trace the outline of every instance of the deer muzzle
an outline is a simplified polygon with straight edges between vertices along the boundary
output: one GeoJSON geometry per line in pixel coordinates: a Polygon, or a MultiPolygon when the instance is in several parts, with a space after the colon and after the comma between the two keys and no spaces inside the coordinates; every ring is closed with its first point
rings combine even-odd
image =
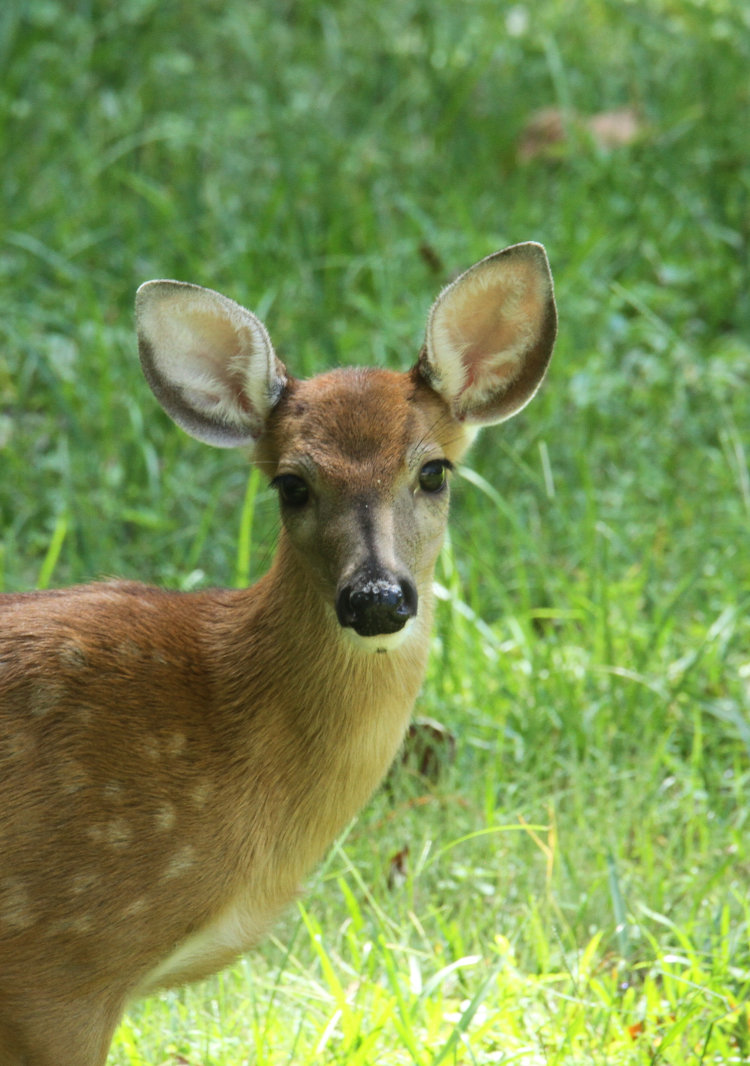
{"type": "Polygon", "coordinates": [[[336,611],[339,622],[343,627],[352,627],[361,637],[371,637],[398,632],[417,613],[418,595],[414,583],[408,578],[400,577],[387,571],[376,572],[366,569],[357,573],[339,590],[336,600],[336,611]]]}

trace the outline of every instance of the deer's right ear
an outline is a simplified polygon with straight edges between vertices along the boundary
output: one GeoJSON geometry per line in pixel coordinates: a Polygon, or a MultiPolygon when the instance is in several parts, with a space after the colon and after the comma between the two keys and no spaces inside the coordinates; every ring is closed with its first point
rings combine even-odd
{"type": "Polygon", "coordinates": [[[530,242],[513,246],[492,255],[471,267],[440,294],[429,315],[425,344],[417,368],[424,379],[445,400],[457,420],[473,426],[501,421],[518,412],[531,398],[542,381],[551,356],[556,332],[556,314],[551,273],[543,246],[530,242]]]}
{"type": "Polygon", "coordinates": [[[182,429],[203,442],[223,447],[253,443],[262,433],[269,413],[278,401],[287,381],[285,368],[277,358],[265,327],[258,318],[235,302],[210,289],[177,281],[149,281],[140,286],[136,295],[136,318],[140,359],[146,379],[161,406],[182,429]]]}

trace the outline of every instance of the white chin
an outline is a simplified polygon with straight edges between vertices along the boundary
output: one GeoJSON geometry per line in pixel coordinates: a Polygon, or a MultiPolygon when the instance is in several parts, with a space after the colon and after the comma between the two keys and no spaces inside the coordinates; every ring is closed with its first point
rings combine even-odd
{"type": "Polygon", "coordinates": [[[364,651],[371,653],[384,653],[392,651],[403,645],[409,638],[412,633],[415,619],[411,617],[400,630],[394,633],[371,636],[361,636],[352,628],[346,627],[343,631],[352,644],[364,651]]]}

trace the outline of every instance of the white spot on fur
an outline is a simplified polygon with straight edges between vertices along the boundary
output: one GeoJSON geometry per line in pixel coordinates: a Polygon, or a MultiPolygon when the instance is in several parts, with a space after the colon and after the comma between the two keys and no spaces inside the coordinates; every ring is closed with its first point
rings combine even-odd
{"type": "Polygon", "coordinates": [[[162,880],[170,880],[181,876],[189,870],[195,865],[195,850],[193,846],[187,845],[174,854],[167,864],[162,876],[162,880]]]}
{"type": "Polygon", "coordinates": [[[64,698],[66,691],[65,685],[60,681],[55,679],[36,684],[32,688],[29,698],[29,711],[35,717],[43,717],[57,707],[64,698]]]}
{"type": "Polygon", "coordinates": [[[85,727],[89,725],[94,717],[94,713],[91,707],[82,704],[75,707],[74,711],[79,724],[85,727]]]}
{"type": "Polygon", "coordinates": [[[153,736],[143,738],[141,748],[146,759],[153,762],[159,761],[161,757],[160,747],[158,738],[153,736]]]}
{"type": "Polygon", "coordinates": [[[128,639],[120,642],[117,648],[117,652],[120,657],[132,660],[134,659],[139,660],[143,657],[143,650],[137,643],[132,640],[128,639]]]}
{"type": "Polygon", "coordinates": [[[98,875],[90,873],[82,873],[74,876],[70,883],[70,891],[72,895],[80,895],[90,893],[99,881],[98,875]]]}
{"type": "Polygon", "coordinates": [[[132,839],[132,830],[124,818],[115,818],[108,822],[89,827],[86,834],[92,842],[118,848],[126,847],[132,839]]]}
{"type": "Polygon", "coordinates": [[[195,786],[190,795],[191,800],[195,807],[201,808],[205,806],[210,800],[214,790],[213,784],[208,780],[204,780],[195,786]]]}
{"type": "Polygon", "coordinates": [[[59,919],[46,927],[45,931],[47,935],[60,935],[64,936],[77,935],[84,935],[92,930],[95,926],[94,918],[90,915],[81,915],[74,917],[67,917],[59,919]]]}
{"type": "Polygon", "coordinates": [[[120,782],[114,781],[107,784],[103,790],[103,796],[106,801],[112,804],[120,805],[125,801],[126,793],[124,786],[120,782]]]}
{"type": "Polygon", "coordinates": [[[187,739],[185,735],[180,733],[174,733],[167,741],[165,747],[166,754],[175,757],[180,755],[184,752],[187,745],[187,739]]]}
{"type": "Polygon", "coordinates": [[[123,918],[130,918],[135,917],[143,912],[147,909],[148,903],[147,899],[145,897],[141,897],[129,903],[123,910],[122,913],[123,918]]]}
{"type": "Polygon", "coordinates": [[[4,739],[4,743],[7,753],[10,758],[20,758],[29,757],[34,753],[35,747],[35,739],[31,734],[24,731],[20,731],[7,735],[4,739]]]}
{"type": "Polygon", "coordinates": [[[31,927],[35,922],[31,901],[28,890],[23,882],[18,878],[9,878],[0,884],[0,922],[14,929],[19,930],[31,927]]]}
{"type": "Polygon", "coordinates": [[[87,656],[83,646],[73,639],[69,639],[62,643],[58,652],[58,658],[61,666],[69,670],[74,670],[79,671],[85,668],[88,664],[87,656]]]}
{"type": "Polygon", "coordinates": [[[57,766],[57,774],[61,789],[64,794],[74,794],[85,788],[89,783],[89,778],[85,766],[77,760],[71,757],[60,757],[57,766]]]}
{"type": "Polygon", "coordinates": [[[176,809],[172,803],[165,803],[157,809],[155,817],[156,830],[163,831],[171,830],[176,823],[177,818],[176,809]]]}

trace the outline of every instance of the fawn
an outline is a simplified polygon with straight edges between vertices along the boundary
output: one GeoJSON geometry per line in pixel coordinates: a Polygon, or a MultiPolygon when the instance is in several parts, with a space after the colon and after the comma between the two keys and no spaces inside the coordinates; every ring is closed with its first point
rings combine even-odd
{"type": "Polygon", "coordinates": [[[122,581],[0,596],[0,1066],[102,1066],[123,1010],[131,998],[211,974],[257,942],[286,903],[294,899],[304,876],[380,782],[402,740],[425,669],[433,607],[432,580],[448,513],[448,475],[482,424],[501,422],[525,406],[543,380],[557,330],[552,281],[543,247],[524,242],[476,263],[439,295],[428,316],[425,343],[412,370],[337,369],[307,380],[294,379],[277,358],[264,325],[246,309],[214,291],[175,281],[148,281],[137,291],[136,314],[142,370],[162,407],[187,433],[216,446],[252,445],[252,461],[269,474],[279,499],[282,527],[271,571],[250,589],[179,593],[122,581]]]}

